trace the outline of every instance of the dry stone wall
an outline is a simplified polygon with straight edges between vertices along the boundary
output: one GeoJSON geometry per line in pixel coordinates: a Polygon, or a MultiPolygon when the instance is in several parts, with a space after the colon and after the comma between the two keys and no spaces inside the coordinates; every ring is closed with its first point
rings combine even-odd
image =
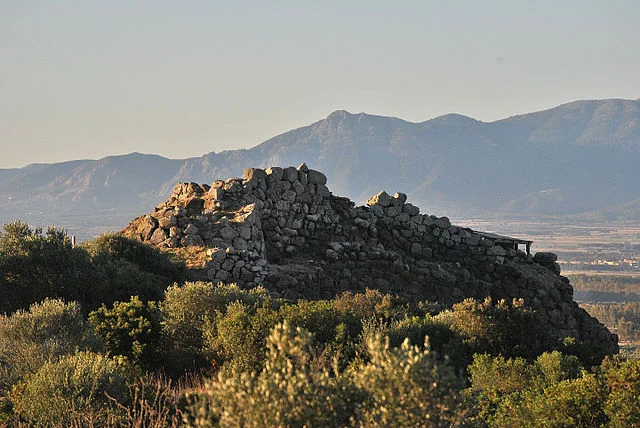
{"type": "Polygon", "coordinates": [[[135,219],[125,230],[125,234],[160,247],[200,246],[207,250],[206,274],[209,280],[227,283],[235,282],[244,287],[264,285],[275,295],[291,298],[329,298],[343,291],[376,288],[414,300],[432,300],[451,305],[467,297],[503,299],[521,298],[536,311],[538,321],[551,327],[559,337],[573,336],[587,344],[602,346],[612,351],[617,350],[617,337],[573,302],[573,290],[568,280],[562,276],[554,253],[538,253],[534,256],[498,245],[494,240],[470,229],[452,225],[448,218],[424,214],[401,193],[390,195],[383,191],[369,199],[365,206],[357,206],[349,199],[332,195],[326,185],[327,177],[303,164],[299,167],[256,169],[246,169],[242,178],[215,181],[211,186],[180,182],[168,200],[156,207],[154,213],[135,219]]]}

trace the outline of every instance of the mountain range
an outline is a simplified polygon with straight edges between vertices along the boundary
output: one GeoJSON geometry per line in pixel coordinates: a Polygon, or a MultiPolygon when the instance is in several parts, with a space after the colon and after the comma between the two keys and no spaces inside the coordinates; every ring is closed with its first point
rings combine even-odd
{"type": "Polygon", "coordinates": [[[640,220],[640,100],[607,99],[576,101],[543,111],[515,116],[489,123],[451,113],[418,124],[391,117],[336,111],[318,122],[284,133],[249,149],[211,152],[197,158],[169,159],[157,155],[134,153],[95,160],[79,160],[50,164],[34,164],[18,169],[0,169],[0,223],[21,219],[31,224],[56,224],[86,238],[108,229],[120,229],[133,217],[164,201],[177,181],[210,183],[216,179],[241,175],[246,167],[296,166],[303,162],[327,175],[329,189],[361,203],[382,189],[407,193],[410,201],[427,213],[455,217],[558,217],[588,220],[640,220]]]}

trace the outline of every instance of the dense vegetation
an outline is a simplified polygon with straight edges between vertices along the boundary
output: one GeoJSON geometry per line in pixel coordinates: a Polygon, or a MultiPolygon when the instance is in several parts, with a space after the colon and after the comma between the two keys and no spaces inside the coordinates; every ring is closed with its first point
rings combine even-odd
{"type": "Polygon", "coordinates": [[[117,300],[128,300],[130,296],[136,295],[143,299],[159,300],[166,287],[175,282],[184,280],[185,270],[182,264],[172,259],[169,254],[115,234],[106,234],[79,247],[72,248],[70,240],[65,232],[51,227],[45,233],[40,229],[33,229],[21,221],[5,225],[0,234],[0,313],[10,313],[46,298],[57,298],[80,303],[84,310],[92,310],[104,303],[109,304],[117,300]]]}
{"type": "Polygon", "coordinates": [[[581,301],[580,306],[607,326],[611,330],[619,335],[620,340],[624,343],[622,349],[625,352],[629,351],[637,353],[636,349],[640,341],[640,277],[633,275],[589,275],[582,274],[570,276],[571,282],[575,289],[575,299],[581,301]]]}
{"type": "Polygon", "coordinates": [[[640,302],[633,302],[629,303],[584,303],[580,305],[591,314],[617,333],[621,341],[640,342],[640,302]]]}
{"type": "Polygon", "coordinates": [[[633,275],[607,275],[597,274],[593,275],[579,274],[569,276],[569,277],[574,288],[576,300],[588,302],[616,302],[621,303],[635,301],[640,301],[640,277],[633,275]]]}
{"type": "Polygon", "coordinates": [[[4,297],[16,291],[0,318],[0,424],[32,426],[311,426],[470,426],[539,425],[632,426],[639,423],[640,361],[607,358],[602,364],[593,365],[594,355],[574,340],[557,341],[535,323],[535,313],[518,300],[503,302],[466,300],[448,309],[431,302],[412,304],[374,290],[343,294],[331,300],[305,301],[274,299],[263,287],[245,291],[233,285],[186,281],[181,263],[157,251],[116,235],[105,235],[78,248],[72,248],[65,234],[52,228],[45,234],[19,223],[7,226],[0,236],[1,290],[4,297]]]}

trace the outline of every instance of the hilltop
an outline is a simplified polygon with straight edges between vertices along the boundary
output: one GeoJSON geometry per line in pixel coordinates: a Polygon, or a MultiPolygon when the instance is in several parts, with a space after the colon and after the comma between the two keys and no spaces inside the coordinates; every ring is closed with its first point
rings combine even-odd
{"type": "Polygon", "coordinates": [[[428,300],[449,306],[466,298],[505,300],[519,299],[536,313],[536,322],[550,330],[558,340],[571,336],[598,354],[618,352],[617,337],[572,301],[573,291],[568,279],[562,276],[554,253],[529,254],[529,246],[519,249],[518,244],[526,242],[484,233],[452,225],[448,218],[424,214],[401,193],[391,196],[383,190],[368,200],[366,206],[357,206],[347,198],[334,196],[328,188],[326,175],[303,164],[298,167],[247,168],[242,177],[215,181],[211,184],[178,183],[168,200],[158,205],[152,213],[138,217],[123,231],[125,235],[159,247],[179,252],[185,249],[201,254],[200,279],[226,283],[234,283],[246,288],[264,285],[274,297],[317,299],[331,298],[345,291],[361,291],[371,288],[398,295],[414,302],[428,300]]]}

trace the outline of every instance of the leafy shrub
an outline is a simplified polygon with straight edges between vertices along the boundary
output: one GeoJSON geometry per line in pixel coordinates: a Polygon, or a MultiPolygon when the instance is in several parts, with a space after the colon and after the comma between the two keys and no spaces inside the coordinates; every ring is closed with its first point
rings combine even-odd
{"type": "Polygon", "coordinates": [[[225,314],[218,319],[214,330],[210,325],[205,334],[207,347],[217,358],[220,363],[225,363],[225,372],[236,371],[259,371],[264,365],[266,340],[272,327],[277,323],[277,313],[269,308],[261,308],[259,315],[255,317],[244,303],[237,301],[228,304],[225,314]]]}
{"type": "Polygon", "coordinates": [[[603,392],[597,379],[591,375],[585,373],[576,357],[564,355],[557,351],[540,355],[532,364],[523,358],[506,359],[501,356],[494,357],[487,354],[475,355],[473,363],[469,367],[471,386],[465,393],[470,405],[476,408],[473,419],[476,423],[501,426],[534,426],[538,421],[554,426],[565,426],[562,421],[574,421],[566,426],[596,426],[590,424],[594,421],[603,421],[602,402],[603,392]]]}
{"type": "Polygon", "coordinates": [[[46,361],[54,361],[61,356],[73,353],[84,346],[85,327],[79,307],[75,302],[65,303],[60,300],[51,300],[47,299],[40,303],[35,303],[26,311],[20,310],[10,316],[0,316],[0,394],[28,374],[36,372],[46,361]]]}
{"type": "Polygon", "coordinates": [[[69,355],[56,362],[45,363],[38,371],[27,377],[24,383],[15,388],[11,397],[14,403],[14,410],[17,415],[31,425],[46,426],[90,426],[107,424],[110,413],[107,408],[113,399],[124,404],[128,400],[126,383],[128,375],[126,367],[117,360],[95,353],[81,352],[74,355],[69,355]]]}
{"type": "Polygon", "coordinates": [[[533,376],[537,381],[538,387],[542,387],[556,383],[565,380],[577,379],[581,377],[583,369],[578,358],[572,355],[566,355],[558,351],[541,354],[535,361],[533,368],[533,376]]]}
{"type": "Polygon", "coordinates": [[[112,309],[102,306],[97,310],[89,314],[89,321],[95,334],[105,341],[107,351],[111,354],[129,357],[132,361],[145,367],[150,367],[157,358],[157,349],[160,337],[160,313],[155,302],[143,303],[137,296],[133,296],[128,302],[115,302],[112,309]]]}
{"type": "Polygon", "coordinates": [[[377,335],[381,335],[389,338],[391,347],[398,347],[408,338],[411,344],[421,346],[428,339],[430,349],[440,352],[444,351],[446,347],[456,336],[451,330],[450,325],[447,321],[440,318],[433,317],[429,315],[423,316],[406,316],[405,318],[388,321],[372,318],[363,321],[363,332],[364,342],[377,335]]]}
{"type": "Polygon", "coordinates": [[[552,384],[541,390],[532,389],[524,391],[521,395],[515,394],[506,397],[498,409],[492,425],[499,426],[536,426],[597,427],[605,424],[607,419],[603,411],[603,399],[605,393],[598,379],[592,374],[585,373],[581,378],[560,381],[552,384]]]}
{"type": "Polygon", "coordinates": [[[205,364],[207,359],[213,356],[209,353],[211,343],[215,341],[218,318],[225,314],[227,306],[230,302],[238,301],[242,302],[253,311],[269,299],[268,292],[263,288],[258,287],[251,290],[242,290],[234,284],[226,285],[219,285],[208,282],[188,282],[181,286],[175,285],[168,288],[165,293],[165,299],[161,302],[160,307],[162,314],[162,332],[164,347],[171,355],[170,359],[178,365],[174,369],[180,371],[187,368],[197,368],[205,364]]]}
{"type": "Polygon", "coordinates": [[[331,301],[301,301],[294,304],[285,304],[277,308],[266,304],[256,309],[239,302],[232,302],[227,307],[226,313],[220,315],[217,320],[217,328],[213,330],[209,329],[206,334],[208,348],[225,363],[225,370],[247,370],[258,371],[262,369],[266,353],[266,340],[272,328],[279,322],[286,322],[293,328],[300,327],[312,333],[315,338],[314,342],[325,359],[332,361],[336,358],[340,359],[339,364],[344,367],[355,355],[357,338],[361,329],[360,323],[352,316],[337,313],[331,301]]]}
{"type": "Polygon", "coordinates": [[[99,265],[104,265],[117,260],[124,260],[137,266],[141,271],[155,274],[166,279],[168,285],[174,282],[178,282],[183,280],[186,272],[184,264],[175,258],[172,253],[167,252],[163,252],[154,247],[126,237],[118,233],[107,233],[96,238],[81,245],[89,254],[94,264],[99,265]]]}
{"type": "Polygon", "coordinates": [[[138,296],[143,300],[160,300],[166,288],[173,283],[184,279],[186,272],[184,264],[175,259],[171,253],[163,252],[153,247],[115,233],[103,235],[81,245],[90,255],[94,270],[94,285],[89,291],[87,298],[88,306],[93,309],[98,307],[103,303],[109,304],[115,301],[123,301],[134,295],[138,296]]]}
{"type": "Polygon", "coordinates": [[[453,425],[461,412],[458,392],[462,385],[460,380],[448,366],[438,364],[437,360],[426,344],[423,350],[405,340],[399,348],[391,348],[388,338],[370,338],[367,342],[370,362],[354,371],[353,376],[356,386],[367,394],[362,406],[362,425],[367,426],[438,426],[453,425]]]}
{"type": "Polygon", "coordinates": [[[408,307],[399,299],[388,294],[383,294],[378,290],[367,289],[364,293],[359,293],[345,292],[334,299],[334,307],[339,313],[350,314],[361,319],[370,317],[385,318],[393,318],[404,317],[408,312],[408,307]]]}
{"type": "Polygon", "coordinates": [[[312,334],[301,328],[294,329],[285,322],[276,326],[267,340],[267,362],[260,374],[235,371],[229,374],[220,373],[217,379],[206,386],[203,392],[192,397],[192,403],[187,410],[187,424],[194,426],[240,426],[255,427],[278,426],[345,426],[354,415],[357,398],[357,392],[346,378],[335,377],[324,367],[320,366],[312,345],[312,334]]]}
{"type": "Polygon", "coordinates": [[[89,257],[85,251],[71,246],[70,239],[64,231],[51,227],[45,232],[38,228],[32,229],[26,224],[19,221],[6,225],[0,233],[0,313],[10,313],[46,298],[58,298],[83,302],[87,284],[91,282],[93,272],[89,257]]]}
{"type": "Polygon", "coordinates": [[[466,344],[470,346],[473,353],[486,353],[508,357],[516,357],[520,356],[531,359],[546,351],[554,350],[558,346],[552,339],[548,330],[536,321],[534,311],[524,306],[523,299],[514,299],[510,305],[501,299],[495,304],[489,296],[482,302],[471,299],[466,299],[462,302],[454,305],[450,314],[451,326],[452,330],[462,336],[466,344]]]}
{"type": "Polygon", "coordinates": [[[606,395],[605,412],[610,417],[610,425],[613,427],[625,427],[640,426],[640,360],[633,360],[618,362],[608,360],[603,365],[603,376],[606,382],[608,390],[606,395]]]}
{"type": "Polygon", "coordinates": [[[300,300],[296,304],[288,305],[284,305],[279,308],[279,313],[282,320],[286,320],[292,327],[301,327],[313,333],[316,341],[320,343],[328,343],[334,340],[336,336],[336,329],[340,323],[349,322],[353,327],[353,318],[340,314],[334,306],[334,302],[325,300],[317,301],[312,301],[300,300]]]}

